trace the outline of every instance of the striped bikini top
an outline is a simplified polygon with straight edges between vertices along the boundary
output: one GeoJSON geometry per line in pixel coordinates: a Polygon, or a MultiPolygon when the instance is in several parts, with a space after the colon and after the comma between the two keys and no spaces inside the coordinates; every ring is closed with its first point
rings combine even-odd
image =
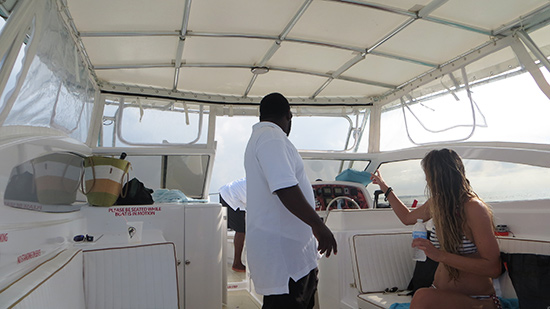
{"type": "MultiPolygon", "coordinates": [[[[463,235],[462,244],[462,245],[459,250],[459,254],[464,255],[475,253],[478,251],[478,250],[475,244],[464,236],[463,235]]],[[[432,244],[438,249],[440,248],[440,244],[435,230],[435,227],[432,227],[431,232],[429,238],[432,244]]]]}

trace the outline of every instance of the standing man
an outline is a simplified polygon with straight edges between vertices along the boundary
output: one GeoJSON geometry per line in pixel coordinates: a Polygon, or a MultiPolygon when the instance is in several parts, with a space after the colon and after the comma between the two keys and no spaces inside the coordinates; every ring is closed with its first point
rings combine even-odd
{"type": "Polygon", "coordinates": [[[271,93],[262,99],[260,105],[260,122],[255,124],[245,152],[245,166],[247,182],[247,260],[250,273],[256,292],[263,295],[263,309],[276,308],[313,308],[317,282],[317,264],[321,254],[326,253],[327,258],[332,252],[337,253],[337,245],[334,236],[314,210],[314,199],[312,187],[306,175],[302,159],[294,146],[287,137],[290,132],[292,115],[288,101],[281,93],[271,93]]]}
{"type": "Polygon", "coordinates": [[[242,262],[242,255],[245,239],[245,225],[246,203],[246,178],[241,178],[225,185],[219,189],[220,198],[220,202],[223,206],[227,207],[228,227],[235,231],[234,242],[234,256],[232,270],[238,272],[245,272],[246,269],[242,262]]]}

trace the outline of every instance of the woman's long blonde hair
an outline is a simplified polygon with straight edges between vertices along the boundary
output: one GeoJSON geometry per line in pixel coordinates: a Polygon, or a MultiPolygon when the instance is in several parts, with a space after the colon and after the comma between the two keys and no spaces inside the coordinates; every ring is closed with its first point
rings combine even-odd
{"type": "MultiPolygon", "coordinates": [[[[450,253],[459,254],[462,244],[464,234],[465,222],[465,214],[464,205],[473,198],[479,199],[478,195],[473,191],[469,181],[465,175],[465,169],[462,161],[458,154],[454,151],[449,149],[443,149],[439,150],[432,150],[425,156],[421,163],[426,176],[427,186],[427,195],[432,201],[430,209],[431,215],[433,219],[441,249],[450,253]]],[[[451,279],[457,280],[459,276],[459,270],[455,268],[445,265],[451,279]]]]}

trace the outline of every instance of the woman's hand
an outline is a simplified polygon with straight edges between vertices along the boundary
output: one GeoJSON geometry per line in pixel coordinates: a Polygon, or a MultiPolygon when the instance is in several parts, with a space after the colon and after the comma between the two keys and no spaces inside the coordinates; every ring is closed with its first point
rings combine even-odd
{"type": "Polygon", "coordinates": [[[381,190],[385,192],[388,188],[379,171],[380,170],[377,170],[373,173],[371,173],[371,177],[370,178],[373,184],[375,184],[379,185],[381,190]]]}
{"type": "Polygon", "coordinates": [[[440,262],[443,254],[443,252],[435,247],[428,239],[420,238],[414,238],[411,245],[413,248],[415,247],[424,251],[427,257],[437,262],[440,262]]]}

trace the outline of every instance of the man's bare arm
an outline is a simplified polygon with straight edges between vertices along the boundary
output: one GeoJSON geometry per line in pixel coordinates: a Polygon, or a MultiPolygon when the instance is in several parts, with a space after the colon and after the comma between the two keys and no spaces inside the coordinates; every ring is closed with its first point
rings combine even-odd
{"type": "Polygon", "coordinates": [[[302,221],[311,227],[314,235],[319,243],[318,249],[321,254],[325,253],[328,258],[332,252],[337,255],[337,244],[333,234],[332,233],[305,198],[300,188],[296,185],[291,187],[280,189],[275,192],[285,207],[293,214],[302,221]]]}

